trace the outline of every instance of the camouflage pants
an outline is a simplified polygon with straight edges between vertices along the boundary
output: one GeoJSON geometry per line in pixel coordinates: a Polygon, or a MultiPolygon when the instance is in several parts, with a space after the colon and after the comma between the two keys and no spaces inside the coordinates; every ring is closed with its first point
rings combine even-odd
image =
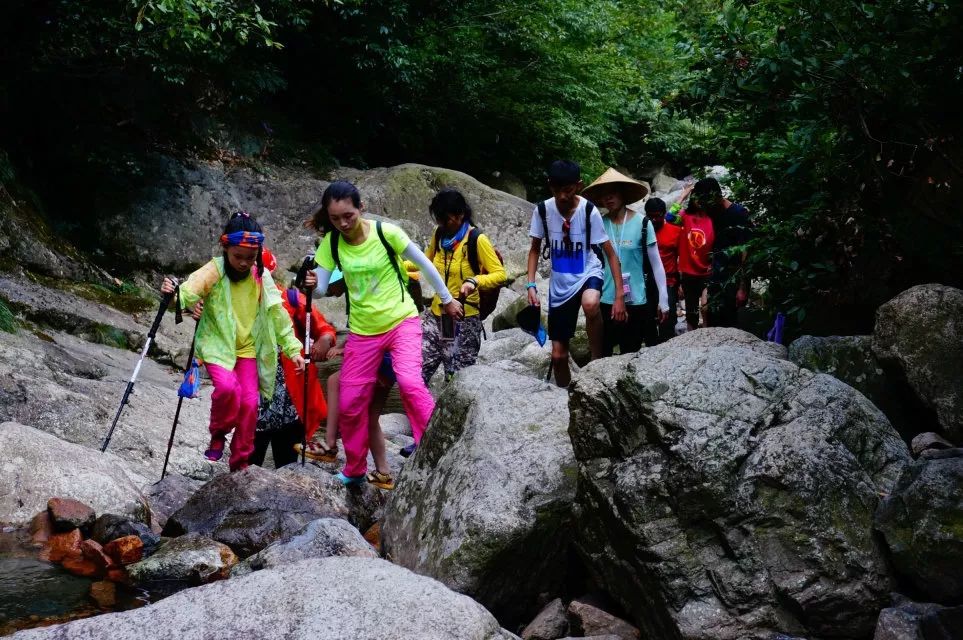
{"type": "Polygon", "coordinates": [[[477,315],[465,318],[456,323],[456,336],[454,341],[443,340],[441,335],[440,318],[434,315],[430,309],[425,309],[422,320],[423,335],[422,352],[423,361],[422,370],[423,378],[427,386],[440,364],[444,364],[446,379],[459,370],[475,363],[480,347],[482,332],[482,322],[477,315]]]}

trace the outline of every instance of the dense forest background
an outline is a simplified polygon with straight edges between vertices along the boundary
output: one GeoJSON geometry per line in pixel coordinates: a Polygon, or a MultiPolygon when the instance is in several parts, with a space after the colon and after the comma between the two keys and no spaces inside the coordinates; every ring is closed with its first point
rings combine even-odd
{"type": "Polygon", "coordinates": [[[963,286],[963,116],[963,3],[956,1],[874,0],[659,1],[649,0],[410,0],[84,0],[7,0],[0,29],[0,177],[4,190],[28,193],[62,233],[83,234],[84,221],[95,214],[94,195],[151,180],[147,157],[158,152],[243,162],[304,163],[322,169],[338,164],[362,167],[418,162],[463,170],[485,181],[514,175],[529,187],[530,199],[543,194],[543,168],[556,156],[581,161],[589,179],[613,164],[639,175],[659,165],[680,176],[711,163],[732,168],[734,195],[752,209],[760,232],[750,251],[752,276],[769,281],[768,303],[818,331],[867,331],[876,305],[901,289],[923,281],[963,286]]]}

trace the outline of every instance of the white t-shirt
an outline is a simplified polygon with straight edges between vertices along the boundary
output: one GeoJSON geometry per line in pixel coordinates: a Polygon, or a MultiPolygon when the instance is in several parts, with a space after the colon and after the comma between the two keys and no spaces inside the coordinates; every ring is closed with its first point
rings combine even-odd
{"type": "MultiPolygon", "coordinates": [[[[551,248],[552,275],[550,281],[549,303],[551,307],[557,307],[579,292],[587,279],[591,277],[603,278],[603,265],[595,253],[585,241],[585,209],[587,200],[581,197],[571,218],[571,227],[566,244],[563,228],[564,219],[558,211],[554,198],[545,201],[549,241],[551,248]]],[[[602,218],[597,208],[593,206],[591,224],[591,244],[595,245],[603,243],[608,240],[602,218]]],[[[530,228],[530,237],[544,239],[545,235],[537,206],[533,212],[530,228]]]]}

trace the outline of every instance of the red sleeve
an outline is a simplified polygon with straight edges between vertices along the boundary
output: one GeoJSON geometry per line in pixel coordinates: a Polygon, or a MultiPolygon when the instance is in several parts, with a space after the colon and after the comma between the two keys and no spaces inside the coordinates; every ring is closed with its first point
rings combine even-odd
{"type": "MultiPolygon", "coordinates": [[[[316,308],[312,306],[311,315],[311,335],[312,340],[316,340],[325,335],[329,335],[334,339],[336,336],[336,330],[331,324],[327,322],[323,314],[316,308]]],[[[302,335],[304,328],[304,319],[307,301],[303,293],[299,292],[298,297],[299,301],[298,308],[299,321],[302,335]]]]}
{"type": "Polygon", "coordinates": [[[312,308],[312,340],[316,340],[325,335],[329,335],[333,338],[336,338],[336,330],[331,324],[327,322],[324,316],[319,310],[312,308]]]}

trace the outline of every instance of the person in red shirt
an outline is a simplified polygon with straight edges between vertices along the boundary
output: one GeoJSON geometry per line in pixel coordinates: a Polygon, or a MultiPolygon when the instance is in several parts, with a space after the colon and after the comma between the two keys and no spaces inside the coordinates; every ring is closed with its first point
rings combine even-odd
{"type": "Polygon", "coordinates": [[[679,238],[682,232],[681,220],[676,215],[674,222],[667,222],[666,217],[667,208],[665,202],[659,198],[653,197],[645,202],[645,214],[651,221],[655,230],[659,254],[665,270],[669,312],[657,328],[657,342],[661,343],[674,336],[675,326],[677,319],[676,312],[678,300],[679,270],[678,262],[679,238]]]}
{"type": "Polygon", "coordinates": [[[713,223],[703,203],[694,195],[689,198],[687,209],[681,211],[682,227],[678,240],[678,259],[681,285],[686,308],[686,321],[689,331],[698,328],[701,308],[701,300],[712,274],[712,250],[715,239],[713,223]]]}

